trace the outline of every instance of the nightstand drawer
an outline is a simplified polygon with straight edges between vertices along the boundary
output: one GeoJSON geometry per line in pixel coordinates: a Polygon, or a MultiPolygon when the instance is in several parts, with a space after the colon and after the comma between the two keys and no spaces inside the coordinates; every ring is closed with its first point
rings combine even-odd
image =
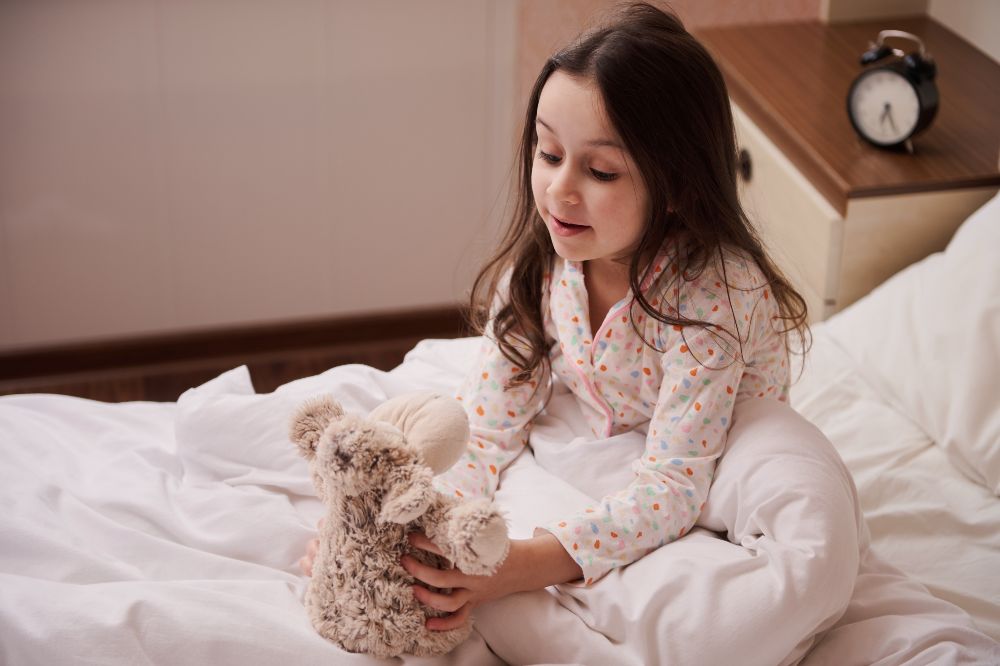
{"type": "Polygon", "coordinates": [[[741,201],[748,215],[755,225],[770,255],[807,301],[810,321],[820,321],[831,314],[836,304],[843,240],[843,220],[840,215],[745,114],[734,104],[733,111],[739,145],[749,160],[749,178],[742,179],[740,190],[741,201]]]}
{"type": "Polygon", "coordinates": [[[921,37],[938,64],[941,109],[933,125],[915,139],[909,151],[880,150],[861,139],[846,116],[845,95],[861,71],[857,58],[867,42],[886,26],[884,19],[844,22],[799,21],[702,29],[696,34],[719,65],[734,104],[734,118],[740,146],[748,152],[750,178],[739,187],[742,202],[776,263],[808,302],[810,323],[820,321],[847,307],[907,265],[943,248],[962,221],[995,193],[1000,185],[997,157],[1000,144],[1000,88],[982,82],[998,80],[999,64],[926,15],[892,19],[892,27],[921,37]]]}
{"type": "Polygon", "coordinates": [[[741,201],[771,256],[807,302],[810,324],[823,320],[847,306],[909,264],[943,248],[963,220],[996,193],[997,188],[990,186],[849,199],[845,217],[841,215],[747,116],[739,107],[732,105],[739,145],[749,161],[749,178],[742,180],[740,188],[741,201]]]}

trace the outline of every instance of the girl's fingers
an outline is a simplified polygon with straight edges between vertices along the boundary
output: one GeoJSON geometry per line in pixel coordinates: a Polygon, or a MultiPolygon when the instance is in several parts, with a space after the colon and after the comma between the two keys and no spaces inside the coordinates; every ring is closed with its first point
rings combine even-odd
{"type": "Polygon", "coordinates": [[[299,564],[300,568],[307,576],[312,577],[313,563],[319,548],[319,538],[308,541],[306,555],[299,560],[299,564]]]}
{"type": "Polygon", "coordinates": [[[445,588],[464,587],[458,583],[458,577],[463,575],[455,570],[442,570],[429,566],[423,564],[411,557],[405,556],[399,560],[404,569],[418,580],[434,587],[445,588]]]}
{"type": "Polygon", "coordinates": [[[431,552],[435,554],[443,556],[444,554],[439,547],[435,544],[421,532],[412,532],[407,535],[409,540],[410,544],[419,549],[431,552]]]}
{"type": "Polygon", "coordinates": [[[466,605],[470,595],[469,591],[465,589],[459,589],[455,590],[450,594],[445,594],[431,591],[419,585],[415,585],[412,587],[414,595],[420,603],[435,609],[451,613],[456,612],[466,605]]]}
{"type": "Polygon", "coordinates": [[[438,618],[429,618],[426,623],[426,627],[430,630],[435,631],[445,631],[460,628],[468,622],[472,608],[471,604],[467,603],[456,612],[446,617],[438,618]]]}

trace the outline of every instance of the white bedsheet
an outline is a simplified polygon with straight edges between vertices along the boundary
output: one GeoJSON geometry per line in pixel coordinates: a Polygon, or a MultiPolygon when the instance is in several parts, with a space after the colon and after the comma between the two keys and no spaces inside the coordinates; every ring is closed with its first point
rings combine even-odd
{"type": "MultiPolygon", "coordinates": [[[[130,403],[111,405],[57,396],[8,396],[0,400],[0,662],[12,664],[366,664],[377,660],[343,653],[313,632],[300,601],[306,584],[296,564],[321,512],[305,468],[286,438],[287,415],[305,397],[330,390],[350,409],[364,412],[391,395],[423,387],[453,392],[476,345],[476,341],[425,341],[391,374],[349,365],[283,386],[273,394],[256,395],[242,367],[185,394],[177,404],[130,403]]],[[[474,637],[447,657],[406,663],[500,664],[487,645],[508,662],[724,664],[738,654],[741,663],[795,663],[812,646],[808,663],[903,663],[917,653],[958,663],[997,663],[1000,651],[957,607],[936,599],[867,552],[851,479],[828,444],[803,421],[745,410],[734,418],[733,434],[698,530],[587,589],[566,586],[513,597],[479,609],[474,637]]],[[[602,474],[618,468],[623,475],[642,441],[631,435],[591,444],[576,437],[571,400],[558,397],[532,437],[536,456],[521,456],[504,479],[500,497],[515,536],[525,536],[534,524],[628,480],[602,474]],[[592,448],[596,456],[573,468],[549,464],[568,442],[592,448]]]]}

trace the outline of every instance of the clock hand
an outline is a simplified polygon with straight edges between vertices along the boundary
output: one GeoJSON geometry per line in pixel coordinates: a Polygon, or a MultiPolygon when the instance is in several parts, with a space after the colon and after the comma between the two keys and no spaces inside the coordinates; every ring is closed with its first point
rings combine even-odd
{"type": "Polygon", "coordinates": [[[880,117],[880,125],[884,125],[885,121],[888,120],[891,128],[892,132],[897,133],[899,132],[894,122],[891,111],[891,103],[885,102],[884,109],[880,117]]]}
{"type": "Polygon", "coordinates": [[[887,102],[885,109],[885,115],[887,115],[889,122],[893,132],[898,133],[898,129],[895,125],[891,112],[891,105],[887,102]]]}

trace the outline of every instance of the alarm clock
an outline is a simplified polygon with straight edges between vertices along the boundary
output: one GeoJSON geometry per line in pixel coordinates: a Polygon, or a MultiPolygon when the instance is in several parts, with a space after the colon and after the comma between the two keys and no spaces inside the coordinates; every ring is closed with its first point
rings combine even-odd
{"type": "Polygon", "coordinates": [[[893,57],[893,60],[865,69],[853,82],[847,94],[847,111],[852,125],[857,133],[869,143],[879,148],[894,149],[905,148],[908,152],[913,153],[912,138],[930,125],[937,113],[939,98],[935,82],[936,65],[919,38],[909,33],[896,30],[884,30],[861,56],[861,65],[871,65],[893,57]],[[884,43],[889,38],[911,39],[919,46],[918,50],[907,54],[884,43]]]}

